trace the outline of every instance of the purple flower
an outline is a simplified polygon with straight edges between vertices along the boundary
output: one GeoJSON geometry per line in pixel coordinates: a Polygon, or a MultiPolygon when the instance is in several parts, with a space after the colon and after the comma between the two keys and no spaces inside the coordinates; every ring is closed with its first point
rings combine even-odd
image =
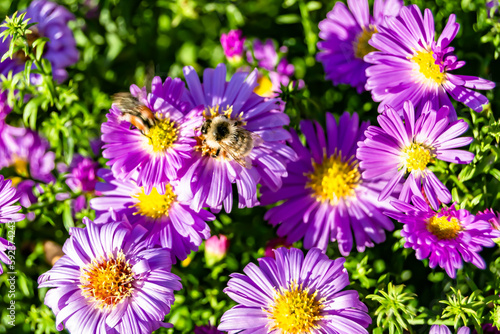
{"type": "Polygon", "coordinates": [[[200,326],[195,326],[194,330],[194,334],[224,334],[224,332],[217,330],[217,327],[213,326],[209,324],[210,325],[200,326]]]}
{"type": "MultiPolygon", "coordinates": [[[[0,124],[3,123],[6,117],[12,110],[11,106],[8,104],[7,97],[7,91],[2,91],[4,92],[0,92],[0,124]]],[[[1,128],[0,129],[1,132],[1,128]]]]}
{"type": "Polygon", "coordinates": [[[450,106],[450,119],[455,120],[457,116],[448,94],[456,100],[465,104],[475,111],[480,112],[483,105],[488,103],[489,99],[471,89],[489,90],[496,86],[493,82],[474,76],[456,75],[449,72],[465,65],[465,61],[458,61],[453,52],[454,48],[448,46],[459,31],[459,24],[455,22],[455,14],[450,15],[448,22],[437,42],[435,40],[434,21],[431,10],[426,9],[423,17],[419,8],[415,4],[401,9],[400,16],[393,20],[387,21],[387,27],[380,27],[379,32],[372,37],[369,44],[378,50],[363,57],[366,62],[373,64],[366,70],[367,80],[366,89],[371,91],[373,100],[380,103],[378,111],[383,112],[387,104],[397,110],[402,110],[403,102],[410,99],[418,110],[429,100],[432,104],[432,108],[436,110],[445,105],[450,106]]]}
{"type": "Polygon", "coordinates": [[[43,138],[39,136],[37,132],[27,129],[7,126],[6,131],[10,132],[10,141],[7,150],[8,159],[4,161],[0,161],[0,168],[7,167],[13,168],[16,175],[16,177],[33,179],[45,183],[49,183],[55,181],[55,177],[51,173],[55,166],[55,153],[48,151],[50,147],[48,142],[43,138]]]}
{"type": "Polygon", "coordinates": [[[260,40],[256,39],[253,44],[254,57],[258,62],[258,66],[270,71],[274,70],[278,62],[278,56],[276,51],[276,47],[274,43],[271,39],[266,40],[264,45],[260,40]]]}
{"type": "Polygon", "coordinates": [[[152,84],[152,92],[147,95],[145,87],[141,90],[135,85],[130,86],[130,92],[154,113],[156,123],[147,134],[134,127],[123,117],[121,110],[114,103],[107,116],[108,121],[102,124],[102,140],[105,144],[103,154],[105,158],[110,159],[107,163],[111,168],[115,177],[124,180],[129,179],[132,174],[138,171],[137,184],[145,189],[148,194],[154,186],[162,193],[169,181],[177,178],[177,172],[191,156],[191,152],[197,141],[192,138],[195,127],[201,123],[202,119],[201,110],[188,108],[188,104],[181,101],[181,97],[186,93],[184,83],[179,79],[167,78],[163,84],[160,77],[154,77],[152,84]]]}
{"type": "MultiPolygon", "coordinates": [[[[64,81],[68,76],[67,72],[65,68],[74,64],[78,61],[79,55],[73,34],[67,23],[75,19],[74,15],[64,7],[50,1],[42,0],[34,0],[29,6],[26,11],[25,19],[30,18],[29,23],[38,23],[29,29],[33,32],[27,36],[28,42],[30,45],[37,39],[41,37],[45,37],[49,38],[49,42],[45,45],[44,50],[43,57],[50,61],[54,79],[60,82],[64,81]]],[[[5,61],[2,67],[1,74],[6,75],[12,70],[15,73],[23,71],[25,66],[26,57],[23,51],[19,51],[14,55],[14,59],[5,61]]],[[[8,50],[10,42],[10,37],[4,41],[0,43],[0,54],[4,54],[8,50]]]]}
{"type": "Polygon", "coordinates": [[[184,71],[189,90],[185,97],[193,106],[201,106],[205,108],[204,115],[205,119],[211,119],[218,115],[224,115],[230,119],[240,122],[240,126],[251,133],[254,146],[244,158],[248,169],[238,163],[225,151],[214,158],[210,147],[205,145],[200,131],[196,132],[198,144],[191,160],[185,163],[181,175],[181,186],[191,201],[191,208],[198,212],[203,206],[207,206],[219,212],[223,203],[227,213],[232,209],[232,184],[236,183],[239,196],[239,208],[252,207],[258,204],[257,197],[257,184],[261,183],[275,190],[281,187],[283,177],[287,175],[286,165],[288,161],[296,159],[296,153],[285,145],[285,140],[290,139],[290,133],[281,127],[289,124],[289,116],[276,109],[276,99],[265,99],[252,92],[257,84],[257,70],[253,71],[249,74],[241,72],[234,74],[229,82],[226,82],[226,66],[220,63],[215,69],[205,69],[202,85],[193,67],[185,67],[184,71]]]}
{"type": "Polygon", "coordinates": [[[229,60],[238,60],[243,56],[245,37],[240,36],[242,35],[241,30],[232,30],[227,34],[222,34],[220,38],[221,43],[224,51],[224,53],[229,60]]]}
{"type": "MultiPolygon", "coordinates": [[[[445,325],[432,325],[430,330],[429,333],[430,334],[452,334],[448,327],[445,325]]],[[[467,327],[460,327],[457,332],[457,334],[470,334],[470,329],[467,327]]]]}
{"type": "Polygon", "coordinates": [[[237,273],[232,274],[227,287],[223,291],[238,304],[223,315],[218,329],[232,334],[243,333],[369,333],[366,329],[371,322],[367,308],[359,299],[358,292],[353,290],[342,291],[349,283],[348,273],[343,266],[345,258],[331,260],[317,248],[311,249],[305,257],[301,250],[294,248],[290,249],[280,248],[275,251],[276,259],[265,257],[259,259],[259,266],[251,263],[244,268],[245,275],[237,273]]]}
{"type": "MultiPolygon", "coordinates": [[[[0,223],[14,223],[22,220],[25,218],[24,214],[18,213],[22,206],[16,205],[12,205],[19,200],[19,196],[17,193],[15,188],[11,187],[12,181],[10,180],[4,180],[4,176],[0,175],[0,223]]],[[[5,250],[15,250],[15,246],[8,241],[0,237],[0,261],[8,265],[12,263],[11,259],[6,255],[5,250]]],[[[3,267],[0,263],[0,274],[4,273],[3,272],[3,267]]]]}
{"type": "Polygon", "coordinates": [[[482,212],[480,212],[478,213],[484,214],[488,214],[492,216],[493,217],[488,220],[489,221],[494,229],[499,230],[500,230],[500,212],[496,211],[495,211],[492,209],[487,209],[482,212]]]}
{"type": "Polygon", "coordinates": [[[66,182],[73,192],[92,192],[95,190],[95,186],[97,182],[97,178],[96,174],[99,167],[99,164],[90,158],[76,155],[73,160],[70,167],[70,171],[66,178],[66,182]]]}
{"type": "Polygon", "coordinates": [[[115,178],[109,170],[101,169],[98,173],[99,177],[103,179],[106,183],[97,183],[96,190],[102,193],[103,197],[97,197],[90,200],[90,205],[96,212],[96,223],[107,223],[112,217],[111,207],[118,217],[126,216],[132,225],[141,224],[148,229],[153,240],[170,251],[174,262],[176,257],[183,261],[191,251],[197,251],[202,241],[210,236],[210,230],[206,222],[216,219],[210,212],[201,209],[198,213],[189,208],[189,202],[185,202],[178,198],[178,188],[173,183],[165,185],[164,194],[159,194],[155,187],[149,194],[145,193],[144,188],[139,187],[136,182],[135,175],[126,181],[121,181],[115,178]]]}
{"type": "Polygon", "coordinates": [[[292,138],[290,145],[301,159],[288,165],[288,177],[283,179],[283,187],[275,192],[267,187],[261,187],[261,204],[266,205],[285,200],[283,204],[269,210],[264,218],[274,225],[280,225],[276,233],[281,237],[286,236],[289,244],[304,238],[304,248],[318,247],[325,252],[330,241],[337,241],[341,255],[347,256],[355,243],[359,252],[363,252],[366,246],[370,247],[385,240],[385,230],[392,230],[395,225],[382,213],[381,209],[393,209],[388,202],[379,202],[377,198],[383,185],[381,182],[369,180],[363,177],[355,156],[358,141],[363,139],[363,132],[369,126],[367,122],[360,124],[356,113],[351,117],[346,111],[337,123],[333,115],[326,113],[326,135],[319,123],[305,120],[300,123],[300,127],[305,136],[309,148],[304,147],[296,133],[292,129],[292,138]]]}
{"type": "Polygon", "coordinates": [[[364,61],[363,57],[376,49],[367,43],[380,27],[385,25],[385,19],[397,16],[404,2],[400,0],[375,0],[373,18],[370,14],[368,0],[348,0],[348,8],[343,2],[337,2],[331,11],[327,14],[327,18],[319,23],[319,37],[324,40],[317,43],[320,50],[317,56],[317,60],[323,63],[327,79],[332,81],[334,85],[343,84],[348,84],[356,88],[359,93],[363,92],[366,81],[365,69],[370,65],[364,61]]]}
{"type": "MultiPolygon", "coordinates": [[[[491,324],[484,324],[483,326],[482,324],[483,334],[500,334],[500,330],[496,327],[491,324]]],[[[475,334],[477,334],[477,331],[474,329],[472,333],[475,334]]]]}
{"type": "Polygon", "coordinates": [[[397,112],[392,107],[387,107],[383,114],[377,117],[381,127],[370,126],[365,133],[366,139],[359,146],[357,157],[360,161],[360,165],[364,170],[363,175],[366,179],[383,178],[389,181],[379,196],[379,200],[384,200],[392,193],[395,186],[407,175],[399,199],[409,202],[412,195],[422,195],[420,189],[423,189],[433,208],[437,209],[439,205],[438,200],[444,203],[449,203],[452,198],[450,192],[427,166],[437,160],[441,160],[454,163],[468,164],[473,160],[474,154],[470,152],[456,149],[472,142],[473,138],[469,137],[457,137],[468,130],[468,124],[461,119],[450,123],[449,116],[449,109],[446,105],[436,112],[430,109],[430,103],[426,103],[420,116],[416,119],[414,107],[410,101],[406,101],[401,111],[397,112]],[[400,116],[403,113],[404,124],[400,116]]]}
{"type": "Polygon", "coordinates": [[[24,214],[18,213],[18,211],[22,208],[18,205],[12,205],[19,200],[19,196],[17,193],[15,188],[11,187],[12,181],[8,179],[4,180],[3,175],[0,175],[0,223],[5,223],[16,222],[20,221],[24,219],[24,214]]]}
{"type": "Polygon", "coordinates": [[[84,217],[85,228],[70,228],[70,237],[65,243],[63,248],[64,256],[56,262],[52,269],[40,276],[38,280],[39,288],[50,288],[45,297],[45,304],[52,309],[56,316],[57,329],[62,331],[63,325],[72,333],[84,332],[101,334],[110,333],[149,333],[161,327],[173,327],[169,324],[163,323],[164,318],[169,312],[174,299],[173,291],[182,288],[179,277],[171,273],[171,264],[169,251],[163,248],[153,248],[146,238],[147,231],[143,226],[137,225],[133,227],[125,221],[118,221],[103,225],[96,224],[84,217]]]}
{"type": "Polygon", "coordinates": [[[76,155],[73,160],[70,167],[69,174],[66,175],[66,183],[74,193],[84,192],[71,202],[74,213],[79,212],[87,207],[87,200],[86,196],[90,196],[93,195],[97,181],[97,171],[99,168],[99,164],[90,158],[76,155]]]}
{"type": "Polygon", "coordinates": [[[482,214],[474,216],[464,209],[457,210],[453,207],[444,207],[438,212],[431,209],[424,199],[413,195],[412,200],[413,205],[397,200],[390,202],[398,212],[386,212],[386,214],[404,224],[401,234],[405,239],[405,248],[415,248],[417,259],[422,260],[429,257],[429,267],[434,268],[438,265],[446,270],[446,272],[451,278],[455,278],[456,270],[462,267],[462,261],[469,262],[481,269],[485,269],[487,263],[477,254],[485,247],[491,247],[495,246],[494,238],[500,237],[500,231],[494,230],[488,220],[492,216],[482,214]]]}

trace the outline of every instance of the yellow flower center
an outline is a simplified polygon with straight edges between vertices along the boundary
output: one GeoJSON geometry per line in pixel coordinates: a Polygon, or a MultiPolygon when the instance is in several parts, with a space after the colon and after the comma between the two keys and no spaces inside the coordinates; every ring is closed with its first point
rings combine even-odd
{"type": "Polygon", "coordinates": [[[268,319],[272,320],[270,331],[279,330],[284,334],[295,334],[310,333],[312,329],[318,328],[317,324],[323,317],[321,314],[322,304],[323,300],[316,300],[317,290],[313,294],[309,294],[309,289],[302,289],[302,286],[298,286],[296,283],[292,282],[289,290],[285,290],[276,296],[272,305],[269,309],[265,310],[268,314],[268,319]]]}
{"type": "Polygon", "coordinates": [[[438,239],[443,240],[455,239],[460,231],[461,230],[461,226],[460,222],[457,218],[448,216],[442,216],[438,217],[437,215],[430,218],[427,223],[427,230],[437,237],[438,239]]]}
{"type": "Polygon", "coordinates": [[[426,167],[429,163],[434,161],[430,149],[426,148],[421,144],[412,143],[410,146],[406,147],[403,151],[404,155],[403,157],[405,161],[405,165],[407,168],[408,172],[412,172],[414,170],[418,170],[422,171],[426,169],[426,167]]]}
{"type": "Polygon", "coordinates": [[[257,81],[258,85],[254,90],[253,92],[263,97],[270,97],[273,93],[271,80],[267,77],[267,76],[263,75],[259,77],[257,81]]]}
{"type": "Polygon", "coordinates": [[[94,259],[90,264],[80,270],[80,288],[84,297],[97,304],[97,307],[101,309],[106,308],[112,308],[123,301],[132,294],[133,290],[134,275],[132,271],[132,267],[126,259],[124,254],[120,251],[115,258],[111,253],[107,259],[102,258],[101,260],[94,259]]]}
{"type": "Polygon", "coordinates": [[[368,43],[374,33],[377,33],[377,29],[373,26],[369,26],[368,29],[364,28],[363,29],[363,30],[358,36],[354,42],[354,53],[356,58],[363,59],[363,57],[369,53],[374,51],[378,51],[377,49],[372,46],[368,43]]]}
{"type": "Polygon", "coordinates": [[[152,147],[154,152],[162,152],[171,147],[178,137],[178,129],[175,122],[170,120],[168,117],[164,119],[156,119],[156,125],[151,128],[147,136],[149,137],[149,142],[152,147]]]}
{"type": "Polygon", "coordinates": [[[331,204],[336,204],[342,198],[350,197],[354,195],[354,190],[360,182],[360,174],[357,165],[357,160],[351,161],[342,161],[342,155],[336,153],[327,158],[325,154],[322,164],[318,164],[313,161],[313,173],[307,174],[309,181],[305,186],[313,190],[313,197],[320,201],[330,200],[331,204]]]}
{"type": "Polygon", "coordinates": [[[168,184],[164,195],[159,194],[154,186],[149,195],[144,193],[144,188],[141,188],[141,192],[131,197],[138,199],[138,203],[131,206],[136,207],[138,211],[133,214],[139,214],[143,216],[147,216],[155,219],[170,215],[169,214],[169,210],[176,199],[176,195],[174,194],[172,186],[168,184]]]}
{"type": "Polygon", "coordinates": [[[419,65],[419,71],[425,78],[430,79],[434,81],[438,84],[442,84],[445,79],[445,73],[441,72],[440,66],[436,64],[436,61],[433,56],[433,51],[421,50],[411,57],[411,61],[419,65]]]}

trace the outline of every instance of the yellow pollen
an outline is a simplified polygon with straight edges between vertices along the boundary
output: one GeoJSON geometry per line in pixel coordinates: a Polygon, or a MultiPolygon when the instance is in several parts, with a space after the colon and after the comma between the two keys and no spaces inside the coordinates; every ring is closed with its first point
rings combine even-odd
{"type": "Polygon", "coordinates": [[[461,226],[460,222],[457,218],[448,216],[442,216],[438,217],[437,215],[430,218],[427,223],[427,230],[437,237],[437,238],[441,240],[445,239],[446,240],[455,239],[461,230],[461,226]]]}
{"type": "Polygon", "coordinates": [[[80,288],[84,297],[95,303],[98,308],[103,309],[112,309],[132,294],[133,290],[134,274],[131,266],[126,259],[124,254],[120,251],[115,257],[113,254],[108,254],[108,259],[102,258],[99,260],[95,259],[88,265],[80,270],[80,288]]]}
{"type": "Polygon", "coordinates": [[[379,51],[368,43],[374,33],[377,33],[377,29],[373,26],[369,26],[368,30],[364,27],[362,32],[358,35],[354,42],[354,53],[356,58],[363,59],[363,57],[369,53],[375,51],[379,51]]]}
{"type": "Polygon", "coordinates": [[[156,125],[151,128],[148,133],[147,137],[149,137],[149,142],[152,147],[154,152],[160,152],[164,151],[173,145],[173,143],[177,140],[178,136],[178,129],[174,121],[170,121],[169,117],[164,119],[156,119],[156,125]]]}
{"type": "Polygon", "coordinates": [[[298,285],[294,282],[292,282],[289,290],[282,290],[274,299],[272,306],[265,310],[268,314],[268,319],[272,320],[271,327],[268,332],[272,332],[279,329],[282,334],[295,334],[310,333],[312,329],[318,328],[318,322],[323,318],[321,311],[323,307],[323,299],[317,300],[317,290],[313,294],[309,294],[309,289],[302,289],[302,285],[298,285]]]}
{"type": "Polygon", "coordinates": [[[357,161],[342,161],[341,154],[336,153],[327,158],[325,154],[322,164],[318,164],[313,161],[313,172],[305,175],[310,179],[306,187],[313,189],[313,196],[319,201],[324,201],[329,200],[332,205],[336,204],[342,198],[350,197],[355,195],[354,190],[360,182],[360,174],[357,165],[357,161]]]}
{"type": "Polygon", "coordinates": [[[272,84],[271,80],[268,77],[264,75],[260,77],[259,77],[257,81],[258,85],[254,90],[253,92],[263,97],[269,97],[273,95],[272,84]]]}
{"type": "Polygon", "coordinates": [[[412,172],[414,170],[418,170],[422,171],[426,169],[426,167],[429,163],[434,162],[434,160],[430,149],[424,147],[420,144],[413,143],[409,146],[403,150],[404,155],[403,158],[405,161],[404,163],[407,168],[408,172],[412,172]]]}
{"type": "Polygon", "coordinates": [[[436,62],[433,56],[433,51],[421,50],[411,57],[411,61],[419,65],[419,72],[428,79],[434,80],[438,85],[442,84],[445,79],[445,73],[441,72],[440,67],[436,62]]]}
{"type": "Polygon", "coordinates": [[[25,178],[29,178],[28,162],[25,159],[21,158],[14,154],[12,166],[13,166],[16,173],[20,176],[25,178]]]}
{"type": "Polygon", "coordinates": [[[131,197],[138,199],[140,201],[130,207],[137,207],[137,211],[133,214],[139,214],[143,216],[147,216],[155,219],[170,215],[169,214],[169,210],[176,199],[176,195],[174,194],[172,186],[168,184],[164,195],[159,194],[157,190],[153,187],[150,194],[145,194],[144,189],[145,188],[141,188],[141,192],[131,197]]]}

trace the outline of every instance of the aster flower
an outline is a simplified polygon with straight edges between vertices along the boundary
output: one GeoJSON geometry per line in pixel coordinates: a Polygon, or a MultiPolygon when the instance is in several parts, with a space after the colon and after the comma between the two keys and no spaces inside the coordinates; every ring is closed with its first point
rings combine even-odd
{"type": "MultiPolygon", "coordinates": [[[[253,55],[258,62],[258,66],[265,69],[270,71],[274,70],[278,62],[278,55],[276,51],[276,47],[274,43],[271,39],[267,39],[264,44],[259,40],[255,38],[253,45],[253,55]]],[[[249,53],[249,62],[252,62],[251,57],[251,53],[249,53]]]]}
{"type": "Polygon", "coordinates": [[[381,209],[391,209],[389,202],[379,202],[377,198],[383,183],[363,178],[355,156],[358,141],[363,139],[363,133],[368,125],[367,121],[359,125],[358,115],[354,112],[352,119],[346,111],[337,122],[332,114],[326,113],[326,134],[318,123],[305,120],[300,123],[300,127],[305,136],[309,148],[303,147],[297,134],[292,130],[292,138],[290,145],[301,159],[288,165],[288,177],[283,179],[283,187],[275,193],[267,187],[261,187],[261,204],[266,205],[285,200],[283,204],[269,210],[263,217],[275,226],[280,225],[276,233],[281,237],[287,236],[287,242],[292,243],[304,238],[304,248],[317,247],[326,252],[329,241],[337,241],[340,252],[345,256],[349,254],[354,243],[361,253],[366,247],[370,247],[385,240],[385,230],[392,230],[395,225],[382,213],[381,209]]]}
{"type": "MultiPolygon", "coordinates": [[[[24,214],[18,213],[21,208],[19,205],[12,205],[19,199],[19,195],[16,194],[16,189],[11,187],[12,181],[10,180],[4,180],[4,176],[0,175],[0,223],[12,223],[20,221],[25,218],[24,214]]],[[[7,250],[14,250],[15,246],[8,241],[0,237],[0,261],[8,265],[12,263],[12,262],[5,252],[7,250]]],[[[3,272],[3,268],[0,264],[0,274],[4,273],[3,272]]]]}
{"type": "Polygon", "coordinates": [[[469,262],[481,269],[486,269],[486,262],[477,254],[485,247],[491,247],[495,246],[494,238],[500,237],[500,231],[494,230],[488,220],[493,215],[485,214],[473,215],[464,209],[457,210],[453,207],[444,207],[438,212],[431,209],[424,199],[413,195],[412,200],[413,205],[397,200],[390,202],[397,211],[386,212],[386,214],[404,224],[401,234],[405,239],[405,248],[415,248],[417,259],[422,260],[429,257],[429,266],[434,269],[438,264],[451,278],[455,278],[456,270],[462,267],[462,261],[469,262]]]}
{"type": "MultiPolygon", "coordinates": [[[[500,330],[495,327],[494,325],[490,324],[482,324],[483,334],[499,334],[500,332],[500,330]]],[[[475,334],[477,334],[477,331],[474,329],[472,333],[475,334]]]]}
{"type": "Polygon", "coordinates": [[[225,115],[229,119],[239,122],[240,126],[251,133],[254,146],[244,158],[248,168],[243,167],[224,151],[214,158],[215,152],[203,142],[203,136],[199,130],[195,134],[198,142],[191,160],[185,163],[181,174],[181,186],[191,201],[191,208],[198,212],[203,206],[207,206],[219,212],[223,205],[228,213],[232,207],[232,184],[236,183],[239,196],[239,207],[252,207],[258,204],[257,197],[257,184],[261,183],[275,190],[281,187],[281,178],[287,175],[286,165],[288,161],[296,159],[296,153],[285,145],[285,140],[290,139],[290,133],[281,127],[289,124],[289,117],[275,108],[277,99],[265,99],[252,92],[257,84],[257,71],[255,70],[249,74],[240,72],[233,75],[230,81],[226,83],[226,66],[220,63],[215,69],[206,69],[204,73],[204,84],[200,83],[198,76],[192,67],[185,67],[184,71],[189,90],[184,98],[194,106],[203,106],[205,120],[212,119],[218,115],[225,115]],[[259,140],[254,139],[257,134],[259,140]]]}
{"type": "Polygon", "coordinates": [[[370,126],[365,133],[366,138],[363,143],[359,143],[357,157],[360,161],[360,166],[364,169],[363,176],[368,179],[381,178],[389,180],[380,195],[379,200],[385,200],[392,192],[394,187],[407,175],[404,185],[399,198],[408,203],[412,195],[421,195],[420,189],[423,187],[425,193],[433,208],[437,209],[439,205],[438,200],[443,203],[449,203],[452,198],[450,192],[427,166],[437,160],[441,160],[454,163],[468,164],[473,160],[474,154],[470,152],[456,149],[472,142],[473,138],[469,137],[457,137],[468,130],[468,125],[463,119],[449,123],[449,108],[445,106],[436,111],[430,109],[430,102],[425,105],[419,118],[416,118],[414,108],[411,102],[406,101],[401,112],[397,112],[392,107],[387,107],[384,113],[377,118],[381,127],[370,126]],[[400,116],[403,113],[404,124],[400,116]]]}
{"type": "MultiPolygon", "coordinates": [[[[430,334],[452,334],[448,327],[444,325],[432,325],[430,330],[429,333],[430,334]]],[[[460,327],[457,332],[457,334],[470,334],[470,329],[467,327],[460,327]]]]}
{"type": "Polygon", "coordinates": [[[156,124],[146,134],[134,127],[123,117],[118,105],[114,104],[107,115],[108,121],[102,124],[102,140],[105,144],[103,154],[109,161],[107,162],[116,178],[126,180],[138,170],[137,184],[141,187],[145,187],[147,193],[151,192],[152,187],[156,187],[159,192],[163,193],[168,182],[177,178],[177,172],[191,155],[192,150],[197,142],[192,138],[194,128],[202,122],[201,110],[189,108],[187,103],[180,100],[185,93],[184,83],[179,79],[168,78],[162,83],[161,77],[155,77],[152,82],[152,92],[148,95],[145,88],[140,89],[135,85],[130,86],[130,91],[139,101],[153,112],[156,124]]]}
{"type": "Polygon", "coordinates": [[[227,34],[222,33],[220,40],[222,46],[225,54],[227,58],[231,61],[238,62],[241,58],[243,54],[244,48],[245,37],[242,37],[242,30],[232,30],[227,34]]]}
{"type": "Polygon", "coordinates": [[[494,229],[499,230],[500,230],[500,212],[496,211],[495,211],[492,209],[487,209],[482,212],[479,213],[484,214],[488,214],[493,218],[491,218],[488,220],[491,224],[494,229]]]}
{"type": "Polygon", "coordinates": [[[326,73],[326,79],[331,80],[334,85],[343,84],[348,84],[356,88],[359,94],[363,91],[366,83],[366,76],[365,71],[369,64],[363,60],[364,55],[377,50],[368,43],[373,34],[377,32],[380,27],[385,25],[385,19],[397,16],[404,2],[400,0],[375,0],[373,11],[375,15],[371,16],[367,0],[348,0],[348,8],[343,2],[336,2],[332,10],[327,14],[327,18],[319,23],[319,36],[323,41],[318,42],[319,51],[316,59],[322,63],[326,73]]]}
{"type": "Polygon", "coordinates": [[[210,212],[203,210],[196,212],[189,208],[189,203],[179,199],[179,190],[173,182],[165,185],[164,194],[159,194],[155,187],[148,195],[143,188],[139,187],[134,176],[126,181],[121,181],[115,178],[109,170],[101,169],[97,175],[106,182],[97,184],[96,188],[103,196],[90,199],[90,207],[96,211],[96,223],[107,223],[112,216],[109,210],[111,208],[120,217],[125,215],[132,225],[141,224],[148,229],[153,240],[170,251],[174,262],[176,258],[184,260],[191,251],[197,251],[202,241],[210,236],[210,230],[206,222],[216,219],[210,212]]]}
{"type": "Polygon", "coordinates": [[[465,65],[465,61],[458,61],[453,52],[454,48],[449,46],[459,30],[459,24],[455,22],[455,15],[451,14],[440,37],[435,41],[434,21],[432,13],[429,9],[425,9],[424,17],[416,4],[402,8],[400,14],[396,19],[387,21],[387,27],[380,27],[379,32],[373,35],[369,44],[379,51],[368,54],[363,58],[366,62],[374,64],[366,70],[367,80],[366,89],[371,91],[373,100],[380,103],[378,112],[383,112],[386,105],[392,106],[395,110],[401,110],[405,100],[410,100],[418,110],[429,100],[432,104],[432,108],[436,110],[445,105],[450,106],[450,119],[455,120],[457,116],[448,94],[477,112],[482,111],[482,105],[489,103],[486,97],[471,89],[489,90],[496,86],[493,82],[478,77],[454,74],[450,72],[465,65]]]}
{"type": "MultiPolygon", "coordinates": [[[[26,10],[25,19],[31,18],[29,23],[38,23],[28,29],[33,32],[26,37],[30,45],[37,39],[41,37],[45,37],[49,39],[44,48],[43,57],[50,61],[54,79],[60,82],[64,81],[68,75],[65,68],[74,64],[78,61],[79,55],[74,37],[72,31],[67,25],[69,21],[75,20],[75,16],[64,7],[50,1],[42,0],[34,0],[26,10]]],[[[20,51],[15,54],[13,59],[6,60],[3,64],[1,74],[7,76],[8,72],[12,70],[15,73],[23,71],[25,66],[26,57],[23,51],[20,51]]],[[[0,54],[4,54],[9,49],[10,37],[4,41],[0,43],[0,54]]]]}
{"type": "Polygon", "coordinates": [[[99,168],[99,164],[88,157],[84,157],[80,155],[76,155],[73,160],[70,167],[69,172],[66,176],[66,183],[74,193],[78,193],[82,192],[83,194],[77,197],[72,203],[73,211],[75,212],[79,212],[87,206],[87,202],[86,195],[93,194],[94,192],[97,181],[97,171],[99,168]]]}
{"type": "Polygon", "coordinates": [[[9,132],[9,145],[6,152],[8,156],[6,160],[0,162],[0,168],[9,168],[14,170],[15,177],[23,179],[26,178],[33,179],[45,183],[49,183],[55,181],[55,177],[51,173],[55,166],[54,160],[55,156],[54,152],[49,151],[50,145],[44,138],[40,137],[38,133],[29,129],[11,127],[7,125],[4,131],[9,132]]]}
{"type": "Polygon", "coordinates": [[[229,246],[229,241],[225,235],[220,235],[218,236],[214,235],[205,241],[205,257],[207,265],[211,266],[220,261],[226,256],[229,246]]]}
{"type": "Polygon", "coordinates": [[[218,329],[230,333],[312,333],[369,333],[366,329],[371,322],[367,308],[359,299],[357,291],[352,290],[342,291],[349,283],[348,273],[343,266],[345,258],[331,260],[317,248],[311,249],[305,257],[301,250],[294,248],[290,249],[280,248],[275,251],[276,259],[265,257],[259,259],[259,266],[251,263],[244,268],[245,275],[237,273],[232,275],[224,292],[238,304],[223,315],[218,329]]]}
{"type": "Polygon", "coordinates": [[[163,248],[152,248],[146,237],[147,231],[143,226],[137,225],[133,227],[125,221],[118,221],[103,225],[96,224],[84,217],[85,228],[70,228],[70,237],[63,246],[64,256],[56,262],[52,269],[40,276],[38,280],[39,288],[50,288],[45,297],[45,304],[52,309],[56,316],[57,329],[62,330],[63,326],[73,333],[81,333],[83,327],[87,333],[103,334],[108,333],[149,333],[161,327],[173,327],[169,324],[163,323],[164,318],[169,312],[174,299],[173,291],[181,289],[180,278],[171,273],[171,264],[169,251],[163,248]]]}

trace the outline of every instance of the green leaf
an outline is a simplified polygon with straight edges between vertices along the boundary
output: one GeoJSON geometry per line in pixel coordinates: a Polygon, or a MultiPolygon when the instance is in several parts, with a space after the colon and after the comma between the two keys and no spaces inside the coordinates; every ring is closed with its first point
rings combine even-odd
{"type": "Polygon", "coordinates": [[[69,230],[70,227],[75,227],[74,221],[72,216],[72,212],[71,208],[70,203],[69,201],[66,201],[64,206],[62,218],[63,218],[63,223],[66,230],[69,230]]]}

